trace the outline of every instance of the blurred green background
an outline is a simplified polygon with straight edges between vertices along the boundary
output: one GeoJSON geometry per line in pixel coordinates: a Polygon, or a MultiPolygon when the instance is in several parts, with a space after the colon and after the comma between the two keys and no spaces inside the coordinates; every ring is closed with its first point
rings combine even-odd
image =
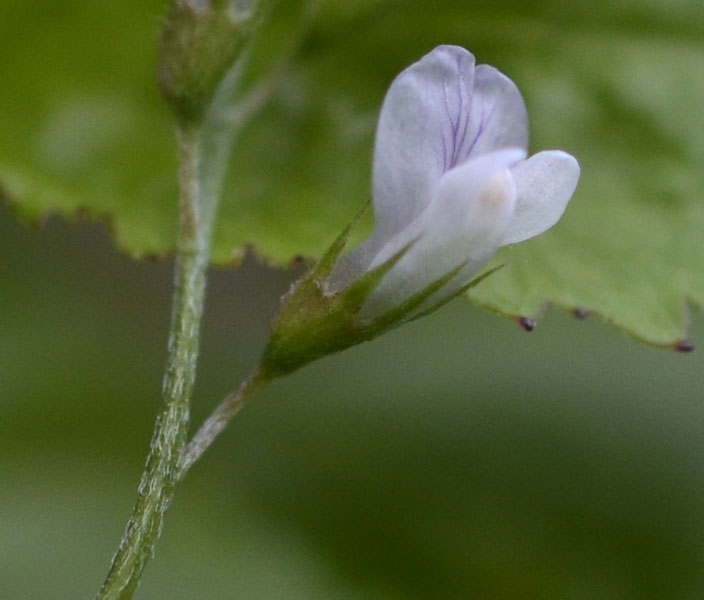
{"type": "MultiPolygon", "coordinates": [[[[692,599],[704,596],[704,415],[702,354],[684,355],[643,346],[592,317],[582,322],[553,309],[530,335],[515,324],[456,301],[438,313],[340,355],[325,359],[273,385],[242,413],[187,478],[167,516],[164,535],[136,598],[159,600],[252,598],[261,599],[368,598],[381,599],[490,598],[553,599],[653,598],[692,599]]],[[[158,404],[168,322],[171,264],[136,262],[117,253],[104,226],[51,219],[39,231],[17,224],[4,205],[0,217],[0,378],[2,382],[0,472],[0,596],[9,600],[90,598],[99,586],[130,510],[158,404]]],[[[266,270],[249,260],[242,270],[212,270],[194,422],[198,422],[251,367],[263,343],[268,315],[295,273],[266,270]]],[[[693,338],[704,339],[701,314],[694,315],[693,338]]]]}
{"type": "MultiPolygon", "coordinates": [[[[143,600],[476,599],[701,599],[704,595],[704,371],[700,350],[688,355],[642,345],[593,316],[581,322],[567,313],[550,309],[534,333],[457,300],[439,312],[275,383],[245,410],[188,476],[167,515],[165,532],[136,597],[143,600]]],[[[578,154],[586,175],[564,221],[550,234],[510,253],[512,264],[525,260],[524,294],[505,295],[511,303],[532,294],[539,303],[547,294],[565,303],[615,297],[610,314],[642,335],[650,328],[642,315],[665,313],[679,330],[683,297],[701,298],[701,179],[704,4],[696,0],[425,2],[361,0],[349,3],[321,2],[321,18],[301,45],[301,60],[281,98],[252,125],[235,163],[236,194],[226,197],[216,245],[220,259],[234,258],[245,241],[279,261],[324,246],[367,195],[371,137],[380,99],[391,75],[439,42],[460,42],[517,77],[529,103],[537,148],[562,145],[578,154]],[[565,282],[555,275],[564,257],[572,259],[565,282]]],[[[159,401],[169,319],[172,263],[137,262],[119,253],[105,226],[49,216],[38,230],[20,225],[0,198],[0,600],[90,599],[102,581],[132,506],[159,401]]],[[[164,1],[103,3],[18,1],[1,4],[0,181],[27,217],[59,210],[112,216],[112,234],[135,253],[161,252],[173,243],[174,151],[170,124],[154,88],[154,41],[164,1]]],[[[270,314],[298,271],[268,270],[249,258],[240,270],[212,270],[193,418],[195,426],[248,373],[263,346],[270,314]]],[[[302,2],[286,2],[261,45],[254,71],[293,45],[302,2]]],[[[703,346],[704,319],[694,311],[690,337],[703,346]]]]}

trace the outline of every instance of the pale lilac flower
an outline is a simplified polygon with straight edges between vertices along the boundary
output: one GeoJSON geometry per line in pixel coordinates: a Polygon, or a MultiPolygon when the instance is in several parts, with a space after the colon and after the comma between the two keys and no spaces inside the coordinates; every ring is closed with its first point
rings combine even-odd
{"type": "Polygon", "coordinates": [[[392,83],[383,104],[377,130],[373,169],[373,196],[375,228],[371,238],[338,260],[329,279],[332,292],[343,290],[365,273],[379,266],[409,247],[371,292],[361,308],[360,317],[372,319],[386,313],[456,269],[455,275],[421,304],[413,313],[436,307],[471,281],[500,247],[525,240],[546,231],[559,220],[576,187],[580,170],[575,158],[559,150],[542,151],[527,159],[528,135],[527,116],[523,98],[513,82],[493,67],[475,64],[473,55],[459,46],[440,46],[402,72],[392,83]]]}

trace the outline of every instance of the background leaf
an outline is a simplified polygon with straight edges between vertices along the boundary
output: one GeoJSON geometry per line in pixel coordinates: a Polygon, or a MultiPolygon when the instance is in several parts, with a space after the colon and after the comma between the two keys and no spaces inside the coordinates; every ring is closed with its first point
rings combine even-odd
{"type": "MultiPolygon", "coordinates": [[[[266,259],[285,264],[297,255],[317,256],[369,196],[369,169],[375,120],[386,88],[395,74],[440,42],[461,44],[514,79],[525,95],[532,124],[532,149],[562,147],[578,157],[584,169],[580,187],[563,221],[547,235],[503,251],[498,259],[508,265],[471,293],[477,302],[505,314],[536,316],[548,302],[596,311],[626,330],[655,344],[672,344],[686,336],[687,303],[704,305],[703,201],[704,120],[701,115],[704,92],[704,6],[697,0],[629,0],[494,2],[359,0],[355,2],[318,2],[316,12],[299,1],[280,1],[261,31],[246,81],[254,85],[269,68],[287,59],[277,94],[240,134],[216,236],[214,260],[221,263],[240,260],[247,244],[266,259]]],[[[51,4],[8,0],[0,8],[0,47],[7,58],[2,73],[5,91],[0,97],[0,181],[20,214],[33,219],[51,211],[109,218],[120,245],[134,255],[162,254],[172,249],[175,230],[175,153],[167,111],[161,106],[153,85],[154,44],[162,2],[130,2],[94,5],[66,0],[51,4]]]]}

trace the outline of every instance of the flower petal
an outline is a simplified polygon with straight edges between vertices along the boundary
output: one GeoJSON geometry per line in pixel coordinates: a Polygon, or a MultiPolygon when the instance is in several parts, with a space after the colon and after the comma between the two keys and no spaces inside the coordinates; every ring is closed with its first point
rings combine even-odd
{"type": "Polygon", "coordinates": [[[527,148],[528,131],[525,105],[520,93],[513,82],[494,68],[486,65],[476,67],[473,55],[461,47],[445,45],[438,47],[401,73],[393,82],[384,101],[377,130],[373,174],[373,187],[376,224],[375,235],[382,243],[405,227],[420,214],[433,196],[435,186],[443,173],[479,155],[510,147],[527,148]]]}
{"type": "Polygon", "coordinates": [[[575,158],[563,151],[543,151],[516,165],[511,170],[517,189],[517,201],[514,217],[502,241],[502,245],[516,243],[530,238],[542,233],[554,225],[561,217],[576,187],[580,173],[579,165],[575,158]]]}
{"type": "Polygon", "coordinates": [[[339,291],[345,288],[362,275],[368,268],[374,257],[379,251],[379,246],[378,239],[372,236],[356,247],[347,253],[339,257],[335,264],[329,277],[328,283],[330,291],[335,292],[339,291]]]}
{"type": "Polygon", "coordinates": [[[472,100],[470,129],[473,142],[467,154],[472,157],[502,149],[512,147],[527,149],[528,143],[528,119],[524,101],[516,85],[507,77],[493,67],[486,65],[476,66],[472,100]]]}
{"type": "Polygon", "coordinates": [[[497,250],[512,216],[515,202],[515,188],[509,167],[526,156],[522,149],[510,149],[489,154],[467,162],[447,173],[441,180],[432,203],[411,225],[392,238],[375,257],[370,268],[380,265],[409,243],[414,243],[372,293],[362,308],[361,315],[370,319],[401,303],[458,267],[466,278],[461,281],[456,277],[425,302],[422,311],[446,297],[465,283],[497,250]]]}
{"type": "Polygon", "coordinates": [[[446,163],[453,151],[452,131],[464,123],[469,109],[474,78],[474,57],[466,50],[453,46],[440,46],[406,69],[393,81],[383,103],[377,130],[373,169],[373,190],[375,217],[375,236],[384,242],[404,228],[424,210],[433,197],[437,183],[447,169],[446,163]]]}

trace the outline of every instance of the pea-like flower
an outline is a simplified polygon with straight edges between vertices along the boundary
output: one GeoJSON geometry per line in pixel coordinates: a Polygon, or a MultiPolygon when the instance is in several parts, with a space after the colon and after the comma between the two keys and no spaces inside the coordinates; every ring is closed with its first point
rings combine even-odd
{"type": "Polygon", "coordinates": [[[476,65],[473,55],[459,46],[440,46],[398,75],[386,95],[378,125],[373,167],[373,197],[375,228],[372,238],[339,260],[332,273],[332,288],[340,291],[371,269],[376,268],[407,247],[407,251],[382,279],[363,304],[360,316],[372,318],[385,312],[455,270],[450,280],[426,299],[418,310],[425,310],[443,302],[468,283],[501,246],[526,240],[547,230],[559,220],[576,187],[580,170],[576,159],[562,151],[542,151],[527,159],[528,129],[526,109],[520,93],[513,82],[490,65],[476,65]]]}
{"type": "Polygon", "coordinates": [[[560,219],[576,187],[580,170],[575,158],[559,150],[542,151],[527,159],[528,130],[525,103],[513,82],[493,67],[475,64],[473,55],[459,46],[440,46],[398,75],[392,83],[383,104],[377,130],[373,168],[374,233],[367,241],[341,257],[348,233],[339,237],[317,266],[293,288],[274,319],[271,338],[263,359],[263,368],[273,374],[289,372],[310,361],[374,337],[393,326],[437,308],[476,281],[478,273],[501,246],[523,241],[547,230],[560,219]]]}

